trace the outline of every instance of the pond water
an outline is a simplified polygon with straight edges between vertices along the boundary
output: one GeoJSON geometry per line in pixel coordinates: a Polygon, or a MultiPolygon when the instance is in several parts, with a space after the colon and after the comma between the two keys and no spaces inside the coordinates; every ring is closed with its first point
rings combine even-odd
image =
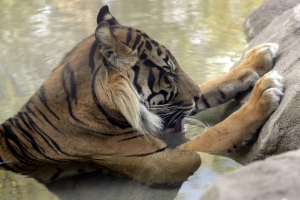
{"type": "MultiPolygon", "coordinates": [[[[0,118],[1,122],[16,113],[19,109],[42,83],[57,63],[71,47],[86,37],[92,34],[95,29],[97,12],[102,5],[109,5],[111,12],[122,24],[135,27],[143,30],[156,40],[170,49],[180,65],[197,83],[201,83],[209,79],[220,75],[227,71],[239,58],[246,44],[242,29],[242,25],[245,18],[262,0],[229,0],[225,1],[217,0],[139,0],[91,0],[87,1],[79,0],[0,0],[0,97],[0,118]]],[[[153,189],[131,181],[117,177],[95,174],[59,182],[46,187],[30,178],[2,170],[0,172],[0,199],[174,199],[198,199],[201,195],[204,188],[217,178],[239,167],[235,162],[229,159],[202,154],[203,164],[197,172],[186,182],[182,186],[178,194],[178,189],[169,190],[153,189]],[[106,182],[114,183],[109,186],[106,182]]]]}

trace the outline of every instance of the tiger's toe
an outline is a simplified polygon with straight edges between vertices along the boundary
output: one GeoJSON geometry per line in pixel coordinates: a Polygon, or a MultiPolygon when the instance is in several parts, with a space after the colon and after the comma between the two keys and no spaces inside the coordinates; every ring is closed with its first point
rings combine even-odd
{"type": "Polygon", "coordinates": [[[260,110],[266,114],[271,114],[278,106],[280,101],[283,96],[283,92],[284,88],[283,83],[282,84],[283,78],[276,72],[278,71],[272,71],[263,76],[257,83],[255,88],[254,89],[253,93],[257,95],[258,99],[258,104],[260,108],[260,110]]]}
{"type": "Polygon", "coordinates": [[[261,77],[266,73],[272,69],[274,67],[275,59],[278,55],[279,45],[275,43],[266,43],[257,46],[248,51],[245,56],[245,59],[250,61],[250,68],[252,68],[261,77]]]}

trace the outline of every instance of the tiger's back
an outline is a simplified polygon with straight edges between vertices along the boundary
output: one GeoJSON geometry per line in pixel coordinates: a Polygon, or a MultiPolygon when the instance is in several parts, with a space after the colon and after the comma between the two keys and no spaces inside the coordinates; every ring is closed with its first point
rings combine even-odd
{"type": "MultiPolygon", "coordinates": [[[[147,163],[146,155],[156,156],[158,152],[164,153],[169,150],[164,142],[157,138],[158,132],[167,127],[172,127],[193,110],[195,104],[193,94],[200,95],[199,87],[182,72],[173,56],[166,48],[155,41],[142,31],[129,27],[122,27],[110,14],[105,6],[98,14],[98,27],[95,34],[82,41],[69,52],[65,56],[42,85],[17,114],[3,123],[0,130],[2,136],[0,142],[1,152],[0,157],[6,168],[33,176],[43,181],[55,180],[70,174],[104,168],[118,172],[130,163],[131,168],[138,161],[134,157],[144,157],[147,163]],[[178,90],[185,88],[187,84],[192,84],[186,95],[178,94],[178,90]],[[166,113],[170,113],[170,108],[164,105],[171,105],[174,112],[164,121],[166,113]],[[108,15],[111,19],[103,21],[108,15]]],[[[199,165],[199,156],[193,153],[189,153],[195,162],[191,164],[193,172],[199,165]]],[[[139,169],[132,173],[128,168],[128,173],[122,174],[131,178],[133,173],[138,173],[139,169]]],[[[187,174],[192,173],[185,169],[187,174]]]]}

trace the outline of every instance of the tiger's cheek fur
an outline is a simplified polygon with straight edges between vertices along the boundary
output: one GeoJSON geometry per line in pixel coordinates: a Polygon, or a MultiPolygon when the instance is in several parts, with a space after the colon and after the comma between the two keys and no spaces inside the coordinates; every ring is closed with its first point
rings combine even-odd
{"type": "Polygon", "coordinates": [[[119,111],[122,114],[135,130],[146,135],[150,134],[154,134],[158,132],[162,129],[162,123],[161,118],[147,110],[143,102],[140,98],[135,89],[130,83],[128,78],[122,73],[117,71],[113,71],[111,75],[108,76],[104,84],[105,84],[104,88],[105,92],[108,102],[111,102],[111,109],[119,111]]]}

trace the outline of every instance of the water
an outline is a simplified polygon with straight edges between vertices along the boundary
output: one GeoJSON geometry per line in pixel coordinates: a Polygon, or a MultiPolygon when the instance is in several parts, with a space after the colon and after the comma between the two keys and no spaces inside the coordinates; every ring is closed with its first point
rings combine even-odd
{"type": "MultiPolygon", "coordinates": [[[[131,0],[91,0],[87,1],[79,0],[0,0],[0,97],[0,122],[15,114],[41,84],[57,63],[70,48],[87,36],[91,35],[95,29],[97,11],[103,5],[108,4],[112,13],[122,24],[132,26],[143,30],[156,40],[168,47],[176,58],[180,65],[198,84],[226,72],[240,56],[246,44],[242,29],[242,24],[245,18],[262,0],[251,0],[247,1],[235,0],[222,1],[218,0],[148,0],[135,1],[131,0]]],[[[46,187],[30,178],[1,170],[0,175],[0,199],[105,199],[109,198],[114,199],[174,199],[179,189],[169,190],[153,189],[125,179],[114,177],[98,175],[92,175],[64,181],[46,187]],[[113,183],[108,186],[107,181],[113,183]]],[[[198,171],[183,185],[178,194],[177,199],[197,199],[202,193],[204,188],[217,178],[226,173],[239,167],[239,165],[229,159],[214,156],[202,155],[204,162],[198,171]]]]}

